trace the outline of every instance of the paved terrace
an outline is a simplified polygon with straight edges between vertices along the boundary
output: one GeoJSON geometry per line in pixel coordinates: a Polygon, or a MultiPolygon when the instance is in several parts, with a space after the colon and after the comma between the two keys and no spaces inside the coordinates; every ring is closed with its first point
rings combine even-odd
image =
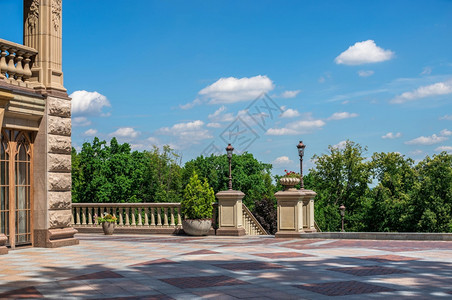
{"type": "Polygon", "coordinates": [[[12,251],[0,258],[0,299],[15,298],[99,299],[103,298],[116,299],[361,299],[365,298],[412,299],[452,298],[452,241],[404,241],[276,239],[272,237],[217,237],[213,236],[197,238],[184,236],[140,235],[122,235],[106,236],[99,234],[77,234],[81,245],[55,249],[29,248],[12,251]]]}

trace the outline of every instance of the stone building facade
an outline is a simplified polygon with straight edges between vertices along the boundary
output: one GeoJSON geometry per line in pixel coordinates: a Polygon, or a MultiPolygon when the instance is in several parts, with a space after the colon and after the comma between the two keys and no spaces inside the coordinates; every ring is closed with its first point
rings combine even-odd
{"type": "Polygon", "coordinates": [[[79,244],[74,235],[77,231],[71,227],[71,100],[68,96],[63,84],[62,59],[62,0],[24,0],[23,45],[0,39],[0,121],[1,125],[0,162],[0,254],[7,253],[9,246],[13,249],[18,246],[27,245],[38,247],[55,247],[79,244]]]}

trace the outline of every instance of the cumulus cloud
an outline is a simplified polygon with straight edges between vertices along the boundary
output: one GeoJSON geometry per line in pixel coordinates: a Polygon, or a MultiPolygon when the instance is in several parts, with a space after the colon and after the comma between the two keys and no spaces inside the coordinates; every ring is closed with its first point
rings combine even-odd
{"type": "Polygon", "coordinates": [[[301,120],[289,123],[283,128],[271,128],[266,131],[266,135],[291,135],[306,134],[322,128],[326,123],[321,120],[307,119],[309,120],[301,120]]]}
{"type": "Polygon", "coordinates": [[[341,141],[338,143],[332,146],[334,148],[340,149],[344,149],[346,147],[347,141],[343,140],[344,141],[341,141]]]}
{"type": "Polygon", "coordinates": [[[443,136],[450,136],[452,135],[452,131],[446,129],[442,129],[444,130],[441,130],[440,135],[443,136]]]}
{"type": "Polygon", "coordinates": [[[222,106],[212,114],[210,114],[208,115],[208,119],[212,122],[230,122],[234,120],[234,115],[231,113],[223,113],[227,110],[225,106],[224,105],[222,106]]]}
{"type": "Polygon", "coordinates": [[[452,153],[452,146],[440,146],[438,147],[434,150],[440,152],[445,151],[449,153],[452,153]]]}
{"type": "Polygon", "coordinates": [[[352,46],[335,58],[336,65],[337,64],[354,65],[358,65],[370,63],[374,63],[386,61],[392,59],[394,56],[394,52],[390,50],[385,50],[377,46],[373,40],[366,40],[368,41],[357,42],[352,46]]]}
{"type": "Polygon", "coordinates": [[[282,156],[277,158],[272,162],[273,165],[278,166],[284,166],[293,164],[293,161],[291,160],[286,156],[282,156]]]}
{"type": "Polygon", "coordinates": [[[178,123],[170,127],[163,127],[156,131],[157,134],[178,137],[182,143],[193,144],[199,143],[199,141],[210,138],[212,138],[208,130],[204,129],[204,122],[200,120],[195,121],[182,123],[178,123]]]}
{"type": "Polygon", "coordinates": [[[121,127],[123,128],[119,128],[114,132],[110,133],[109,135],[113,137],[124,138],[135,138],[139,136],[140,134],[140,132],[131,127],[121,127]]]}
{"type": "Polygon", "coordinates": [[[72,93],[69,97],[73,98],[71,102],[72,108],[72,114],[77,115],[94,115],[98,114],[103,115],[102,109],[106,107],[111,107],[111,105],[107,98],[103,95],[97,92],[89,92],[84,90],[80,90],[72,93]]]}
{"type": "Polygon", "coordinates": [[[198,105],[202,104],[202,101],[198,99],[197,99],[193,100],[193,101],[183,105],[179,105],[179,109],[180,108],[184,110],[187,110],[192,108],[198,105]]]}
{"type": "Polygon", "coordinates": [[[413,156],[419,156],[424,154],[424,151],[418,149],[416,150],[410,151],[409,154],[413,156]]]}
{"type": "Polygon", "coordinates": [[[360,77],[368,77],[374,74],[374,71],[372,70],[361,70],[357,72],[360,77]]]}
{"type": "Polygon", "coordinates": [[[300,116],[300,113],[295,109],[289,109],[291,108],[287,109],[280,115],[283,118],[291,118],[300,116]]]}
{"type": "Polygon", "coordinates": [[[339,120],[351,118],[357,117],[358,115],[357,113],[341,112],[335,112],[337,113],[333,113],[328,119],[329,120],[339,120]]]}
{"type": "Polygon", "coordinates": [[[391,103],[395,103],[398,104],[407,102],[412,101],[423,98],[444,95],[452,93],[452,80],[442,82],[438,82],[434,84],[429,85],[420,87],[415,90],[409,92],[405,92],[391,100],[391,103]]]}
{"type": "Polygon", "coordinates": [[[210,122],[212,123],[207,123],[207,125],[205,126],[212,128],[221,128],[222,125],[220,123],[210,122]]]}
{"type": "Polygon", "coordinates": [[[405,144],[412,145],[431,145],[435,144],[440,143],[447,140],[448,138],[444,136],[438,136],[435,134],[431,135],[433,136],[421,136],[412,140],[405,142],[405,144]]]}
{"type": "Polygon", "coordinates": [[[441,120],[448,120],[452,121],[452,115],[445,115],[439,118],[441,120]]]}
{"type": "Polygon", "coordinates": [[[388,132],[388,133],[382,136],[381,138],[384,139],[394,139],[399,138],[403,135],[399,132],[395,133],[395,134],[392,132],[388,132]]]}
{"type": "Polygon", "coordinates": [[[212,84],[206,87],[199,92],[199,96],[206,98],[210,104],[222,104],[253,100],[263,93],[274,89],[274,85],[271,79],[266,76],[259,75],[254,77],[234,78],[236,77],[221,78],[212,84]]]}
{"type": "Polygon", "coordinates": [[[285,98],[293,98],[297,96],[301,91],[302,90],[291,90],[293,91],[287,90],[282,93],[280,97],[285,98]]]}
{"type": "Polygon", "coordinates": [[[73,126],[78,127],[88,126],[91,125],[91,121],[89,120],[85,117],[72,117],[72,119],[71,121],[73,126]]]}
{"type": "Polygon", "coordinates": [[[98,132],[96,129],[89,129],[85,131],[84,134],[86,136],[96,136],[98,132]]]}

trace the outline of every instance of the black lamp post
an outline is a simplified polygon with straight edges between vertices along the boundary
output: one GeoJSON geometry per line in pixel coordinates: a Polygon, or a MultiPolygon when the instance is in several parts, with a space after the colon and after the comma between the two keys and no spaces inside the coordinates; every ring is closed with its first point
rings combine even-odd
{"type": "Polygon", "coordinates": [[[303,189],[304,189],[303,175],[303,171],[302,167],[303,161],[304,151],[306,146],[301,140],[298,145],[297,145],[299,157],[300,157],[300,188],[303,189]]]}
{"type": "Polygon", "coordinates": [[[234,148],[230,145],[232,144],[228,144],[228,146],[226,148],[227,155],[229,162],[229,184],[228,189],[231,190],[232,190],[232,180],[231,167],[231,163],[232,155],[234,148]]]}
{"type": "Polygon", "coordinates": [[[340,207],[339,206],[341,218],[342,227],[341,228],[341,232],[344,232],[344,222],[345,210],[346,208],[342,203],[340,207]]]}

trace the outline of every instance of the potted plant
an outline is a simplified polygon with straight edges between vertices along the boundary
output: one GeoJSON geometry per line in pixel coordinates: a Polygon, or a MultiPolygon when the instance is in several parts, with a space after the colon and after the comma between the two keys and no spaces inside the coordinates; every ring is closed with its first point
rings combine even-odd
{"type": "Polygon", "coordinates": [[[300,174],[293,171],[290,171],[284,170],[285,174],[281,179],[280,177],[280,184],[284,186],[284,190],[293,190],[296,185],[300,183],[300,174]]]}
{"type": "Polygon", "coordinates": [[[214,192],[206,180],[202,183],[195,171],[194,172],[185,188],[183,198],[181,202],[181,212],[184,217],[182,224],[185,233],[189,235],[194,235],[198,236],[203,235],[207,235],[211,227],[213,210],[212,204],[215,200],[214,192]]]}
{"type": "Polygon", "coordinates": [[[104,212],[103,216],[95,216],[95,221],[96,219],[97,223],[102,225],[102,228],[105,235],[112,235],[114,231],[117,218],[114,216],[106,212],[104,212]]]}

